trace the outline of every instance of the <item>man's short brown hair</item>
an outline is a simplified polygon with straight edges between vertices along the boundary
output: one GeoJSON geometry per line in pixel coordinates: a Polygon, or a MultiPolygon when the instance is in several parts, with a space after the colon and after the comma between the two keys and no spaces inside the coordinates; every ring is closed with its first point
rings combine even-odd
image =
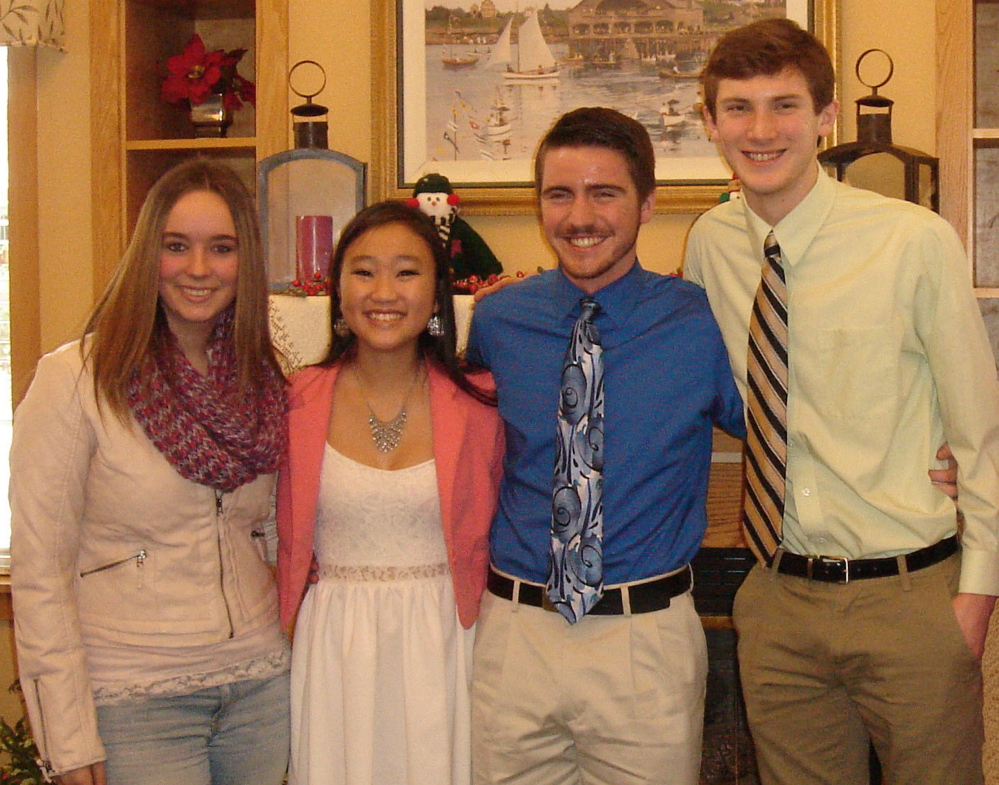
{"type": "Polygon", "coordinates": [[[712,118],[716,120],[716,102],[719,84],[722,79],[744,80],[759,76],[774,76],[787,69],[795,69],[801,72],[805,79],[814,104],[813,109],[817,113],[834,101],[835,73],[827,50],[815,36],[799,27],[794,21],[784,18],[772,18],[758,21],[730,31],[721,37],[710,55],[701,77],[705,105],[712,118]]]}
{"type": "Polygon", "coordinates": [[[647,130],[641,123],[613,109],[602,107],[583,107],[564,114],[554,123],[541,142],[535,156],[535,187],[540,194],[545,158],[548,150],[567,147],[599,147],[616,151],[624,157],[640,200],[645,200],[655,189],[655,152],[647,130]]]}

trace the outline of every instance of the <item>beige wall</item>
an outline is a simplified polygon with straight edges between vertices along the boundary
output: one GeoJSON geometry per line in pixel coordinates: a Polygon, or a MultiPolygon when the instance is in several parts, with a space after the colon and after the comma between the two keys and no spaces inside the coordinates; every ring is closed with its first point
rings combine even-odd
{"type": "MultiPolygon", "coordinates": [[[[68,54],[44,51],[38,53],[40,250],[41,256],[41,338],[44,351],[77,334],[91,305],[89,98],[87,1],[67,3],[68,54]]],[[[934,93],[935,28],[933,0],[841,0],[844,138],[854,138],[854,100],[866,92],[853,75],[853,65],[861,52],[872,47],[886,49],[895,60],[895,76],[885,92],[895,99],[895,143],[934,151],[934,93]]],[[[370,17],[368,0],[290,0],[290,63],[306,58],[321,61],[330,77],[326,91],[316,99],[330,107],[330,146],[363,160],[371,161],[370,17]]],[[[553,264],[532,216],[469,217],[509,271],[553,264]]],[[[658,216],[643,233],[639,249],[643,263],[654,270],[674,270],[679,263],[684,234],[693,216],[658,216]]]]}
{"type": "Polygon", "coordinates": [[[91,289],[90,136],[88,14],[88,2],[71,2],[65,9],[69,51],[65,53],[39,48],[37,56],[39,222],[40,332],[42,351],[48,351],[79,332],[92,304],[91,289]]]}

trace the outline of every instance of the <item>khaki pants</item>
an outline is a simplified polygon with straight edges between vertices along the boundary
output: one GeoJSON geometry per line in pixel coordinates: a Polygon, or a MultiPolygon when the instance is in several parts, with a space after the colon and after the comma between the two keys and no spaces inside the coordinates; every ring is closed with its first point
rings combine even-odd
{"type": "Polygon", "coordinates": [[[703,631],[689,592],[673,599],[669,608],[657,612],[627,616],[590,616],[571,626],[559,614],[505,600],[485,592],[477,627],[473,667],[472,708],[473,782],[536,785],[697,785],[700,762],[707,656],[703,631]]]}
{"type": "Polygon", "coordinates": [[[885,782],[894,785],[977,785],[983,782],[981,752],[983,737],[981,667],[966,645],[950,604],[959,580],[960,558],[955,556],[937,565],[909,574],[837,585],[786,576],[756,565],[737,594],[734,612],[742,686],[762,780],[765,785],[868,785],[868,743],[873,740],[883,767],[885,782]]]}

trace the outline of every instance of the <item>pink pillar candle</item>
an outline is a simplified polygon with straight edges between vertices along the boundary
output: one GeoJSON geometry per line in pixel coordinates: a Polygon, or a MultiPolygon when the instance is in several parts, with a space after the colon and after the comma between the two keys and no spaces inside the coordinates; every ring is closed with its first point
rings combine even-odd
{"type": "Polygon", "coordinates": [[[333,221],[332,216],[314,215],[296,216],[296,272],[298,280],[302,282],[328,279],[330,272],[330,265],[333,242],[333,221]]]}

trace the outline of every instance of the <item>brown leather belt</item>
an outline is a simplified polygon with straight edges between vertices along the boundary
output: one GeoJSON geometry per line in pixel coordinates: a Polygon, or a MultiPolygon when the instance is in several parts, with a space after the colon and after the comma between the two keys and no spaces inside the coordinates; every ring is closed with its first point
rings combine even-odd
{"type": "MultiPolygon", "coordinates": [[[[899,557],[863,559],[851,559],[822,556],[803,556],[785,551],[780,554],[777,571],[782,574],[830,583],[847,583],[851,581],[899,575],[899,557]]],[[[906,554],[902,558],[908,572],[914,572],[936,564],[956,553],[958,549],[958,537],[954,535],[935,544],[906,554]]]]}
{"type": "MultiPolygon", "coordinates": [[[[669,607],[671,599],[690,590],[692,586],[692,575],[689,565],[678,572],[658,579],[605,589],[602,599],[589,611],[589,615],[621,615],[625,613],[622,588],[627,589],[631,614],[639,614],[662,610],[669,607]]],[[[555,611],[554,607],[547,598],[544,586],[511,579],[490,568],[487,580],[487,588],[493,594],[504,599],[513,600],[515,583],[519,583],[518,603],[555,611]]]]}

